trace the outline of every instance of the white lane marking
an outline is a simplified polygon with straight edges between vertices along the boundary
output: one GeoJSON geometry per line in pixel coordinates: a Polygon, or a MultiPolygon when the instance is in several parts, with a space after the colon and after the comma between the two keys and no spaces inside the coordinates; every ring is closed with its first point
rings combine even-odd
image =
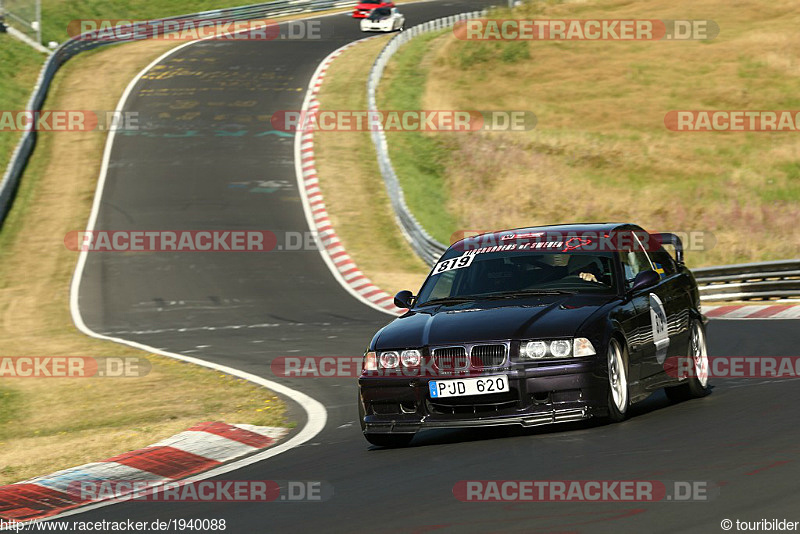
{"type": "MultiPolygon", "coordinates": [[[[278,455],[308,442],[323,430],[327,421],[327,411],[320,402],[299,391],[250,373],[197,358],[167,351],[122,338],[100,334],[93,331],[84,323],[79,308],[78,297],[82,275],[85,267],[87,251],[80,251],[70,289],[70,311],[75,325],[80,331],[88,336],[130,346],[134,348],[206,367],[250,381],[287,397],[300,405],[307,414],[307,421],[303,429],[287,441],[241,460],[232,462],[186,479],[190,481],[198,481],[228,473],[278,455]]],[[[93,230],[98,216],[115,133],[112,128],[108,134],[101,165],[101,170],[86,231],[93,230]]],[[[128,97],[139,80],[151,69],[165,59],[184,48],[212,38],[208,37],[200,40],[187,42],[167,51],[148,65],[131,80],[119,100],[115,111],[121,115],[128,97]]],[[[121,502],[110,500],[91,504],[49,517],[49,520],[72,515],[121,502]]],[[[310,227],[310,207],[303,193],[302,175],[298,174],[298,182],[305,215],[310,227]]],[[[326,262],[336,280],[347,290],[347,286],[333,265],[326,262]]],[[[295,145],[295,173],[300,173],[299,159],[298,136],[295,145]]],[[[302,18],[317,19],[341,15],[346,11],[329,14],[302,18]]],[[[395,314],[360,298],[375,309],[394,316],[395,314]]],[[[417,2],[404,2],[404,4],[425,3],[433,0],[421,0],[417,2]]],[[[280,24],[285,24],[299,19],[291,19],[280,24]]],[[[323,260],[327,259],[321,250],[323,260]]]]}
{"type": "MultiPolygon", "coordinates": [[[[312,439],[324,429],[327,421],[327,411],[321,403],[306,394],[278,383],[238,369],[193,357],[166,351],[137,342],[97,333],[90,329],[83,321],[79,306],[79,291],[88,251],[80,251],[70,290],[70,310],[74,324],[83,333],[94,338],[111,341],[149,352],[191,363],[244,379],[262,386],[276,393],[287,397],[301,406],[306,413],[307,421],[303,429],[287,441],[248,457],[207,471],[194,476],[190,480],[197,481],[221,475],[253,464],[281,454],[305,443],[312,439]]],[[[108,134],[104,150],[100,173],[86,231],[92,231],[96,225],[108,171],[115,133],[112,128],[108,134]]],[[[116,109],[117,114],[123,113],[126,102],[136,85],[147,72],[167,58],[183,49],[206,39],[181,44],[169,50],[154,60],[135,76],[128,85],[119,100],[116,109]]],[[[117,503],[118,501],[110,500],[96,503],[71,510],[49,517],[53,519],[76,514],[117,503]]],[[[336,13],[312,18],[319,18],[340,15],[336,13]]]]}

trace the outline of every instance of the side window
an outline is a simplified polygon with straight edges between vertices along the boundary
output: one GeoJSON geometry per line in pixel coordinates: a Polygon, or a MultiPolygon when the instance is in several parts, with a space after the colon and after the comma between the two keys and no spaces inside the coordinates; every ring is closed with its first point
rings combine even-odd
{"type": "Polygon", "coordinates": [[[637,242],[633,245],[633,250],[623,251],[619,251],[621,262],[623,267],[626,286],[630,286],[638,273],[642,271],[654,269],[647,255],[639,243],[637,242]]]}
{"type": "Polygon", "coordinates": [[[662,278],[667,277],[678,272],[674,261],[671,255],[663,248],[659,248],[659,250],[651,252],[650,256],[653,262],[654,270],[660,274],[662,278]]]}

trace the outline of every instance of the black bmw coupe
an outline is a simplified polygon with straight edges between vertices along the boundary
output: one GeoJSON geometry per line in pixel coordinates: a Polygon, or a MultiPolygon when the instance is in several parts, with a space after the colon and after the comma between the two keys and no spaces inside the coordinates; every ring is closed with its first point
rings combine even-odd
{"type": "Polygon", "coordinates": [[[451,245],[429,275],[416,296],[405,290],[395,296],[395,304],[408,311],[376,333],[365,353],[362,372],[358,380],[360,421],[365,438],[378,446],[405,446],[420,429],[488,426],[514,424],[530,426],[603,417],[615,422],[625,419],[631,405],[663,387],[672,400],[703,396],[708,392],[708,365],[705,337],[706,318],[702,315],[696,281],[684,264],[681,240],[673,234],[651,234],[633,224],[576,224],[505,230],[466,238],[451,245]]]}

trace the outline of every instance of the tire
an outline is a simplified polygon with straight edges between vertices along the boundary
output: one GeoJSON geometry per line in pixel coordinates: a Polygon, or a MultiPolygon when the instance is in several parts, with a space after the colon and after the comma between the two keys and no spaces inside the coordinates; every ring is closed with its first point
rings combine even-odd
{"type": "Polygon", "coordinates": [[[691,363],[691,373],[684,384],[674,387],[666,388],[665,392],[669,400],[673,402],[679,402],[694,398],[703,397],[709,393],[709,370],[705,332],[699,321],[693,321],[690,327],[690,339],[687,357],[691,363]]]}
{"type": "Polygon", "coordinates": [[[404,447],[410,444],[415,434],[383,434],[365,433],[364,436],[367,441],[373,445],[374,445],[386,448],[395,448],[404,447]]]}
{"type": "Polygon", "coordinates": [[[627,378],[628,374],[627,355],[626,350],[617,339],[612,338],[608,345],[607,356],[608,382],[609,387],[607,403],[608,403],[608,420],[611,422],[621,422],[627,418],[630,399],[628,383],[627,378]]]}

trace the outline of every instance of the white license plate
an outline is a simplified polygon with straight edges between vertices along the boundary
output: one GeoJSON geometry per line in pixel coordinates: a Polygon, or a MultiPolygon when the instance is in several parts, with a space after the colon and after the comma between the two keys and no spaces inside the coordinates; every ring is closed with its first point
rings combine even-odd
{"type": "Polygon", "coordinates": [[[430,381],[429,386],[430,398],[438,398],[479,395],[496,393],[509,391],[509,382],[507,376],[502,375],[498,376],[491,376],[472,378],[430,381]]]}

